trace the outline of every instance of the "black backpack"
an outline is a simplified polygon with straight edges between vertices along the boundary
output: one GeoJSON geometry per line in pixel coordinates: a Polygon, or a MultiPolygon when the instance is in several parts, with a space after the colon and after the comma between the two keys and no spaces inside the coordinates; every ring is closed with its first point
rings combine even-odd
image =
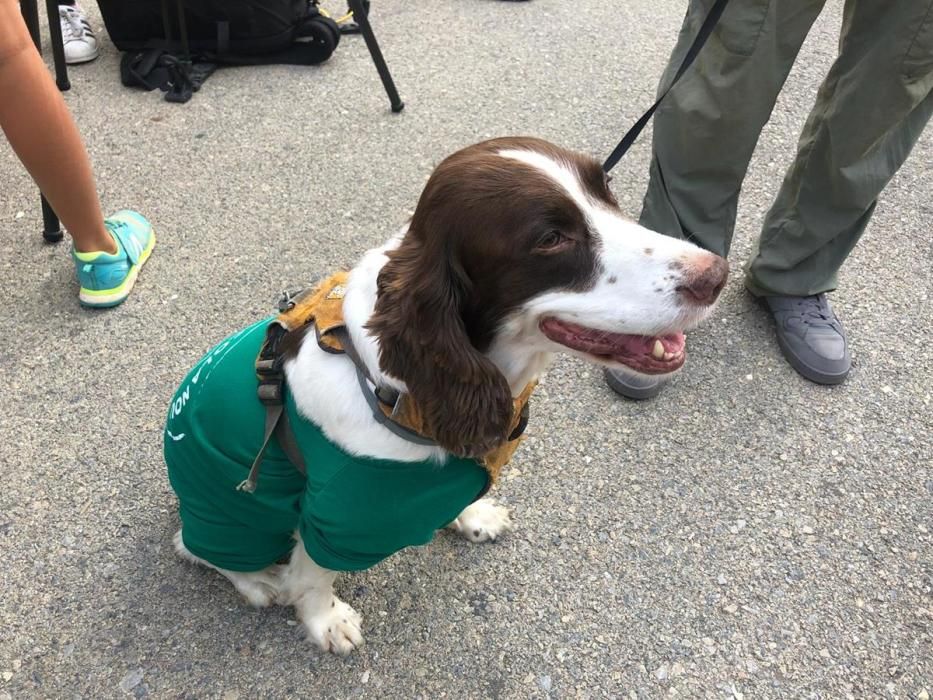
{"type": "Polygon", "coordinates": [[[167,100],[185,102],[218,65],[300,64],[313,65],[326,61],[339,43],[340,29],[334,21],[320,13],[316,0],[97,0],[111,41],[124,53],[121,65],[121,79],[125,85],[154,89],[158,87],[168,91],[167,100]]]}

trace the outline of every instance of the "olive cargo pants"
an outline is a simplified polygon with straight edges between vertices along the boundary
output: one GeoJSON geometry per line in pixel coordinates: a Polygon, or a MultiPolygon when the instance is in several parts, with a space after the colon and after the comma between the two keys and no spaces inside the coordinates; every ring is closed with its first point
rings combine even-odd
{"type": "MultiPolygon", "coordinates": [[[[746,269],[746,286],[756,295],[810,295],[835,289],[837,272],[864,231],[884,187],[903,164],[933,112],[933,0],[846,0],[838,56],[824,81],[799,140],[797,154],[766,217],[757,247],[746,269]]],[[[806,35],[825,4],[825,0],[732,0],[692,67],[662,103],[655,116],[650,180],[640,220],[647,228],[688,239],[725,257],[731,245],[739,193],[753,150],[806,35]]],[[[690,0],[687,16],[660,88],[668,86],[713,0],[690,0]]]]}

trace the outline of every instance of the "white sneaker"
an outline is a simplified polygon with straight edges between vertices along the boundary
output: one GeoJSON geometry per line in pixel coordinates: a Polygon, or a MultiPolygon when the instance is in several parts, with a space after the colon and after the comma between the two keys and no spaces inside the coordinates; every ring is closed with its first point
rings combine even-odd
{"type": "Polygon", "coordinates": [[[77,6],[59,5],[60,24],[63,38],[65,59],[67,64],[76,64],[91,61],[98,57],[99,53],[98,42],[85,16],[77,6]]]}

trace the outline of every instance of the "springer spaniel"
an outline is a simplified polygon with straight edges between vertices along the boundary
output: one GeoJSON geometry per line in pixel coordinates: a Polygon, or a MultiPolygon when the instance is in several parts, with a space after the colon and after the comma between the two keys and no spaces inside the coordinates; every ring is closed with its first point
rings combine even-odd
{"type": "MultiPolygon", "coordinates": [[[[470,146],[446,158],[429,178],[410,223],[383,246],[368,252],[350,273],[342,299],[347,331],[374,384],[409,394],[422,410],[437,444],[415,444],[377,422],[358,382],[356,367],[349,357],[325,352],[312,334],[291,333],[284,374],[299,418],[312,424],[345,455],[404,463],[434,462],[440,475],[447,460],[480,455],[509,439],[512,399],[545,370],[555,352],[569,352],[590,361],[643,374],[666,374],[678,370],[685,361],[685,333],[708,315],[726,281],[728,266],[722,258],[679,240],[644,229],[623,216],[597,161],[534,138],[500,138],[470,146]]],[[[345,655],[362,642],[360,615],[333,594],[336,572],[312,560],[300,529],[287,564],[254,571],[218,566],[183,537],[184,526],[175,539],[177,552],[186,558],[219,570],[253,605],[293,605],[310,638],[321,648],[345,655]]],[[[217,369],[224,355],[238,345],[244,330],[207,355],[175,396],[166,432],[166,459],[186,438],[172,423],[217,369]]],[[[508,510],[483,497],[468,506],[448,525],[473,541],[492,540],[511,525],[508,510]]],[[[233,454],[223,449],[236,436],[222,431],[214,437],[217,459],[233,454]]],[[[201,506],[182,498],[182,522],[201,506]]],[[[182,484],[172,477],[175,488],[219,488],[218,484],[182,484]]],[[[222,399],[210,411],[234,410],[222,399]]],[[[253,535],[247,530],[237,530],[244,543],[253,535]]],[[[308,464],[309,479],[314,471],[313,457],[308,464]]],[[[244,381],[256,383],[250,369],[244,381]]]]}

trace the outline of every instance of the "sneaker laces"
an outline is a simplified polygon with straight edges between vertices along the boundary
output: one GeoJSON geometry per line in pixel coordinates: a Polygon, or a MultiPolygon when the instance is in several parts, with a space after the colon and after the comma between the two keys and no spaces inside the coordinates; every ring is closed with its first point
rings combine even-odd
{"type": "Polygon", "coordinates": [[[800,317],[805,324],[812,327],[836,328],[837,321],[827,302],[824,294],[801,297],[797,302],[797,306],[800,310],[800,317]]]}
{"type": "Polygon", "coordinates": [[[85,27],[83,23],[83,17],[79,11],[74,7],[70,6],[59,6],[60,21],[64,43],[83,39],[85,35],[85,27]]]}

